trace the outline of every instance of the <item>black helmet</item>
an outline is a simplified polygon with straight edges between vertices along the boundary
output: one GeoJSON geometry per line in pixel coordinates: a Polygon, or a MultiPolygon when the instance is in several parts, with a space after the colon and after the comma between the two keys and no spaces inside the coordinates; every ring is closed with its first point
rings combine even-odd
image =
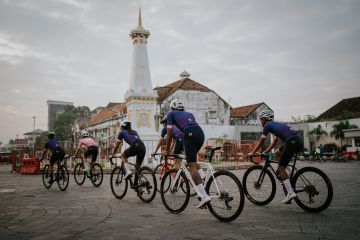
{"type": "Polygon", "coordinates": [[[48,139],[53,139],[55,137],[55,133],[53,132],[49,132],[48,135],[48,139]]]}

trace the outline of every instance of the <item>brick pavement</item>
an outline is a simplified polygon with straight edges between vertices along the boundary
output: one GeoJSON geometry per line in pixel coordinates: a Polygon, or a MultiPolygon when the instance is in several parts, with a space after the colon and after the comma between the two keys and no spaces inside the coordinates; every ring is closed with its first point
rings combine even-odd
{"type": "MultiPolygon", "coordinates": [[[[127,193],[126,197],[122,200],[115,199],[110,190],[109,175],[105,175],[103,185],[98,188],[93,187],[88,178],[83,186],[77,186],[72,176],[67,192],[61,192],[55,184],[50,190],[45,189],[42,184],[41,176],[10,174],[10,165],[0,165],[0,239],[99,239],[197,239],[278,239],[360,239],[360,191],[359,162],[333,163],[313,163],[301,162],[300,165],[314,165],[325,171],[332,181],[334,189],[334,197],[331,206],[321,214],[314,214],[305,212],[294,203],[290,205],[279,204],[283,196],[279,188],[274,201],[265,207],[256,206],[246,201],[243,212],[238,219],[230,223],[223,223],[218,221],[206,210],[195,210],[196,200],[192,199],[186,210],[178,215],[171,214],[163,207],[159,194],[151,204],[145,204],[140,201],[132,190],[127,193]]],[[[235,170],[234,172],[241,180],[244,170],[235,170]]]]}

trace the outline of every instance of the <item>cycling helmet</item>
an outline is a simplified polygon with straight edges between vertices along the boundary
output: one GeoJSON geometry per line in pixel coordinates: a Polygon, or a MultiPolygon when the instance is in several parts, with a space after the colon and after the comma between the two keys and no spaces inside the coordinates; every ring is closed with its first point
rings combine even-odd
{"type": "Polygon", "coordinates": [[[171,101],[169,107],[171,108],[169,109],[176,110],[184,110],[184,105],[181,99],[175,99],[171,101]]]}
{"type": "Polygon", "coordinates": [[[131,122],[127,120],[123,120],[120,124],[121,127],[126,128],[131,127],[131,122]]]}
{"type": "Polygon", "coordinates": [[[84,138],[85,137],[89,137],[89,132],[85,130],[81,131],[81,137],[84,138]]]}
{"type": "Polygon", "coordinates": [[[167,123],[167,115],[165,115],[160,122],[162,124],[167,123]]]}
{"type": "Polygon", "coordinates": [[[258,117],[259,119],[264,118],[268,120],[273,120],[274,116],[273,112],[270,110],[265,110],[261,111],[258,115],[258,117]]]}
{"type": "Polygon", "coordinates": [[[53,132],[49,132],[48,134],[48,138],[51,139],[53,139],[55,137],[55,133],[53,132]]]}

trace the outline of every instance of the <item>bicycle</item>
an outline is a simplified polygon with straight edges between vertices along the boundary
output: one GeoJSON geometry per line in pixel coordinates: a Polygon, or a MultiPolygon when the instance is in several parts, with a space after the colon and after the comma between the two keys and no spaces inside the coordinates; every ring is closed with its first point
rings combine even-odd
{"type": "MultiPolygon", "coordinates": [[[[110,184],[112,192],[116,198],[121,199],[125,197],[128,187],[129,182],[130,184],[130,188],[134,190],[137,194],[137,195],[143,202],[148,203],[152,201],[155,197],[156,193],[156,185],[157,185],[155,176],[151,168],[144,166],[138,170],[135,168],[135,174],[132,175],[138,175],[138,182],[136,186],[132,179],[124,179],[126,172],[123,160],[119,166],[113,162],[113,158],[117,157],[111,157],[110,161],[112,165],[116,165],[114,169],[112,170],[110,180],[110,184]]],[[[131,165],[135,167],[136,164],[129,163],[131,165]]]]}
{"type": "MultiPolygon", "coordinates": [[[[211,201],[206,206],[214,217],[223,222],[229,222],[234,220],[239,216],[243,209],[244,203],[244,193],[242,185],[238,178],[232,173],[228,171],[222,170],[215,172],[211,164],[212,157],[215,151],[221,149],[221,147],[217,147],[210,150],[209,162],[203,162],[199,163],[206,169],[206,176],[204,182],[206,192],[210,195],[211,201]]],[[[166,172],[161,183],[161,198],[164,205],[171,213],[175,213],[177,214],[185,210],[190,198],[190,183],[200,198],[201,194],[197,188],[185,164],[186,163],[185,156],[183,155],[172,154],[171,156],[182,159],[181,166],[179,169],[172,169],[166,172]],[[178,191],[181,187],[182,191],[178,191]]]]}
{"type": "MultiPolygon", "coordinates": [[[[291,170],[289,176],[291,184],[297,196],[294,200],[304,210],[310,212],[320,212],[328,208],[332,200],[333,194],[333,188],[330,180],[326,174],[318,168],[312,167],[304,167],[298,170],[296,167],[297,156],[295,156],[293,163],[288,165],[291,170]]],[[[243,177],[243,182],[245,194],[249,201],[257,205],[266,205],[272,201],[276,192],[276,187],[275,178],[279,181],[286,196],[287,192],[286,189],[282,182],[278,177],[271,163],[278,163],[278,161],[269,159],[268,155],[257,154],[253,156],[260,156],[266,162],[262,165],[254,162],[251,157],[249,157],[250,161],[256,164],[246,170],[243,177]]]]}
{"type": "Polygon", "coordinates": [[[54,164],[54,170],[53,168],[52,179],[51,177],[51,173],[48,172],[49,170],[50,165],[48,164],[45,165],[42,174],[42,180],[45,187],[45,188],[49,189],[55,181],[57,182],[58,186],[61,191],[65,191],[67,189],[69,182],[69,172],[66,166],[66,161],[69,157],[69,155],[66,155],[63,159],[58,162],[58,164],[54,164]],[[57,168],[56,173],[55,172],[55,168],[57,168]],[[53,181],[50,180],[53,179],[53,181]]]}
{"type": "Polygon", "coordinates": [[[74,160],[76,159],[80,159],[81,161],[76,164],[73,172],[75,181],[78,185],[82,185],[85,181],[86,177],[90,179],[92,183],[95,187],[99,187],[102,184],[103,180],[103,170],[100,164],[96,163],[91,164],[89,172],[85,167],[86,166],[84,165],[89,163],[84,163],[84,161],[82,157],[75,157],[74,160]]]}
{"type": "MultiPolygon", "coordinates": [[[[157,162],[158,162],[158,158],[155,156],[161,156],[160,160],[160,164],[155,167],[154,172],[157,182],[157,191],[160,193],[161,180],[163,179],[165,173],[173,168],[173,163],[174,159],[172,158],[165,159],[162,155],[161,153],[157,153],[153,155],[154,160],[157,162]]],[[[190,196],[194,196],[197,194],[193,187],[191,189],[190,196]]],[[[168,190],[170,186],[169,186],[164,190],[166,191],[168,190]]],[[[173,174],[174,178],[176,174],[173,174]]]]}

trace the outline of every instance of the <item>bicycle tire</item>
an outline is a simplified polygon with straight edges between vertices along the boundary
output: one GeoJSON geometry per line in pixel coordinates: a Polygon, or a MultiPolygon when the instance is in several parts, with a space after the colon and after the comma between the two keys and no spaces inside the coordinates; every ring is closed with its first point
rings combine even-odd
{"type": "Polygon", "coordinates": [[[258,181],[262,172],[263,166],[259,165],[254,165],[249,167],[244,174],[243,179],[243,183],[244,191],[245,195],[249,201],[256,205],[262,206],[267,204],[271,202],[275,196],[276,190],[276,183],[274,178],[270,171],[267,168],[264,172],[264,178],[261,187],[258,183],[258,181]]]}
{"type": "Polygon", "coordinates": [[[165,172],[167,171],[165,170],[167,169],[163,168],[164,164],[159,164],[159,166],[158,164],[154,170],[154,173],[156,178],[157,184],[157,190],[160,194],[161,181],[163,177],[165,172]]]}
{"type": "Polygon", "coordinates": [[[112,171],[110,181],[111,189],[114,196],[119,199],[122,199],[126,194],[128,186],[128,181],[124,179],[125,172],[123,168],[119,166],[116,166],[112,171]],[[121,190],[121,185],[123,188],[123,190],[121,190]]]}
{"type": "Polygon", "coordinates": [[[64,165],[61,165],[59,169],[58,168],[57,177],[57,181],[56,179],[59,188],[61,191],[65,191],[67,188],[69,184],[69,173],[67,169],[64,165]]]}
{"type": "Polygon", "coordinates": [[[96,187],[98,187],[102,184],[103,180],[103,170],[100,164],[96,163],[94,163],[90,171],[91,171],[90,176],[91,176],[91,180],[92,184],[96,187]]]}
{"type": "Polygon", "coordinates": [[[74,171],[73,173],[75,182],[79,185],[82,185],[85,181],[86,175],[85,177],[84,164],[82,163],[77,163],[75,166],[74,171]]]}
{"type": "Polygon", "coordinates": [[[294,190],[297,195],[295,199],[296,203],[304,210],[313,213],[320,212],[328,208],[332,201],[333,195],[333,188],[330,180],[326,174],[318,168],[312,167],[304,167],[299,170],[292,179],[292,183],[294,190]],[[326,192],[326,196],[324,198],[318,197],[314,198],[320,194],[320,189],[322,193],[326,192]],[[313,178],[311,179],[309,174],[313,173],[313,178]],[[323,180],[323,185],[320,184],[320,180],[323,180]],[[318,205],[313,205],[319,202],[321,203],[318,205]],[[325,201],[320,201],[323,199],[325,201]],[[314,180],[312,183],[311,180],[314,180]],[[315,176],[317,179],[315,180],[315,176]]]}
{"type": "Polygon", "coordinates": [[[138,178],[138,182],[137,195],[144,203],[148,203],[152,201],[155,198],[157,190],[157,180],[151,168],[144,166],[139,169],[138,178]]]}
{"type": "Polygon", "coordinates": [[[176,213],[177,214],[185,210],[185,209],[188,204],[190,196],[190,189],[189,183],[183,171],[175,184],[175,177],[178,170],[176,169],[171,169],[165,173],[161,183],[161,188],[160,192],[162,201],[166,209],[172,213],[176,213]],[[171,185],[169,190],[167,191],[163,191],[163,189],[166,185],[169,181],[171,185]],[[185,184],[185,194],[183,189],[181,190],[180,191],[181,186],[178,185],[185,184]],[[180,203],[180,205],[175,207],[173,203],[178,204],[176,203],[180,203]],[[174,201],[175,197],[177,199],[174,201]]]}
{"type": "Polygon", "coordinates": [[[49,164],[46,164],[43,169],[42,176],[42,180],[44,185],[46,189],[49,189],[52,185],[52,183],[49,183],[49,182],[51,178],[50,174],[48,173],[49,169],[49,164]]]}
{"type": "Polygon", "coordinates": [[[211,214],[216,218],[221,221],[225,222],[229,222],[235,220],[241,213],[243,209],[245,199],[244,195],[244,191],[241,183],[237,177],[232,173],[224,170],[220,170],[222,171],[215,172],[213,177],[210,178],[206,185],[206,191],[212,199],[207,206],[211,214]],[[239,200],[237,205],[233,200],[239,200]],[[225,210],[223,214],[220,210],[225,210]],[[230,181],[225,183],[225,180],[229,180],[230,181]],[[218,188],[220,192],[220,197],[219,195],[218,188]]]}

